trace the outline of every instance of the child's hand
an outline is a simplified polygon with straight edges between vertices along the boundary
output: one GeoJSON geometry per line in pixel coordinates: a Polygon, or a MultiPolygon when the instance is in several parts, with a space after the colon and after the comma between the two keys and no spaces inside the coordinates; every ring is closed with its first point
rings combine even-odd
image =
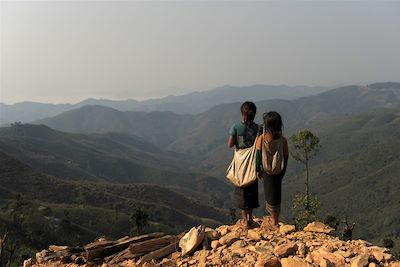
{"type": "Polygon", "coordinates": [[[261,172],[257,171],[256,174],[256,175],[258,179],[262,179],[262,175],[261,172]]]}

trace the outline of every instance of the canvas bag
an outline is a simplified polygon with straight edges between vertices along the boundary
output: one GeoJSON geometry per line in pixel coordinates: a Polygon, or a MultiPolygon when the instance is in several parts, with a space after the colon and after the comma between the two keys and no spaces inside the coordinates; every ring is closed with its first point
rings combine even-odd
{"type": "Polygon", "coordinates": [[[255,182],[257,180],[256,173],[256,148],[257,138],[256,138],[252,147],[241,149],[235,149],[234,155],[232,160],[226,172],[226,176],[235,186],[240,187],[244,187],[255,182]]]}
{"type": "Polygon", "coordinates": [[[284,142],[282,135],[279,139],[273,140],[267,143],[264,138],[265,134],[265,129],[263,129],[262,155],[262,163],[263,171],[270,175],[274,175],[278,174],[282,172],[284,168],[284,152],[283,148],[284,142]]]}

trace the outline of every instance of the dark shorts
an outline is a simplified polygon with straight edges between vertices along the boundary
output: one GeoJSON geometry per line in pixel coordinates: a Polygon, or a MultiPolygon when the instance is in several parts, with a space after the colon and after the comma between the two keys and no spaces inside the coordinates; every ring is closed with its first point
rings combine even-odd
{"type": "Polygon", "coordinates": [[[258,181],[256,181],[256,182],[245,187],[239,188],[240,187],[235,187],[233,197],[236,208],[244,210],[257,208],[259,207],[258,186],[258,181]]]}
{"type": "Polygon", "coordinates": [[[266,202],[266,207],[268,211],[268,212],[272,213],[273,212],[279,212],[280,210],[281,203],[282,187],[282,183],[283,175],[281,174],[273,175],[269,175],[263,172],[264,191],[266,202]]]}

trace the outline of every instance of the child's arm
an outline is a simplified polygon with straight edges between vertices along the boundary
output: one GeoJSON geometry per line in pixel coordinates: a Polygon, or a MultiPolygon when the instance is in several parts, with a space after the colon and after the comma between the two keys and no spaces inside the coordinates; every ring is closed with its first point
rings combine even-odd
{"type": "Polygon", "coordinates": [[[256,166],[257,178],[260,179],[262,178],[261,171],[262,173],[262,154],[261,150],[262,144],[262,140],[263,136],[261,135],[259,135],[257,140],[256,147],[256,166]]]}
{"type": "Polygon", "coordinates": [[[288,161],[289,156],[288,143],[285,137],[284,142],[284,168],[282,172],[282,178],[284,177],[287,169],[288,161]]]}
{"type": "Polygon", "coordinates": [[[229,136],[227,144],[228,148],[231,148],[235,146],[236,142],[236,134],[237,136],[236,124],[234,124],[229,130],[229,136]]]}

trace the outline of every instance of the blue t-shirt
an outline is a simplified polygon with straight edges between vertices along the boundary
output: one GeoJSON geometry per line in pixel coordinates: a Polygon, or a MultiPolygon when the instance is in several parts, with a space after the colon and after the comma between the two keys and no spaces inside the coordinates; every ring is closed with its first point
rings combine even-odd
{"type": "Polygon", "coordinates": [[[259,128],[258,124],[257,124],[253,122],[248,126],[242,122],[237,122],[239,123],[236,123],[231,127],[229,131],[229,135],[234,137],[236,141],[235,145],[237,149],[247,148],[253,146],[255,140],[258,134],[258,128],[259,128]]]}

